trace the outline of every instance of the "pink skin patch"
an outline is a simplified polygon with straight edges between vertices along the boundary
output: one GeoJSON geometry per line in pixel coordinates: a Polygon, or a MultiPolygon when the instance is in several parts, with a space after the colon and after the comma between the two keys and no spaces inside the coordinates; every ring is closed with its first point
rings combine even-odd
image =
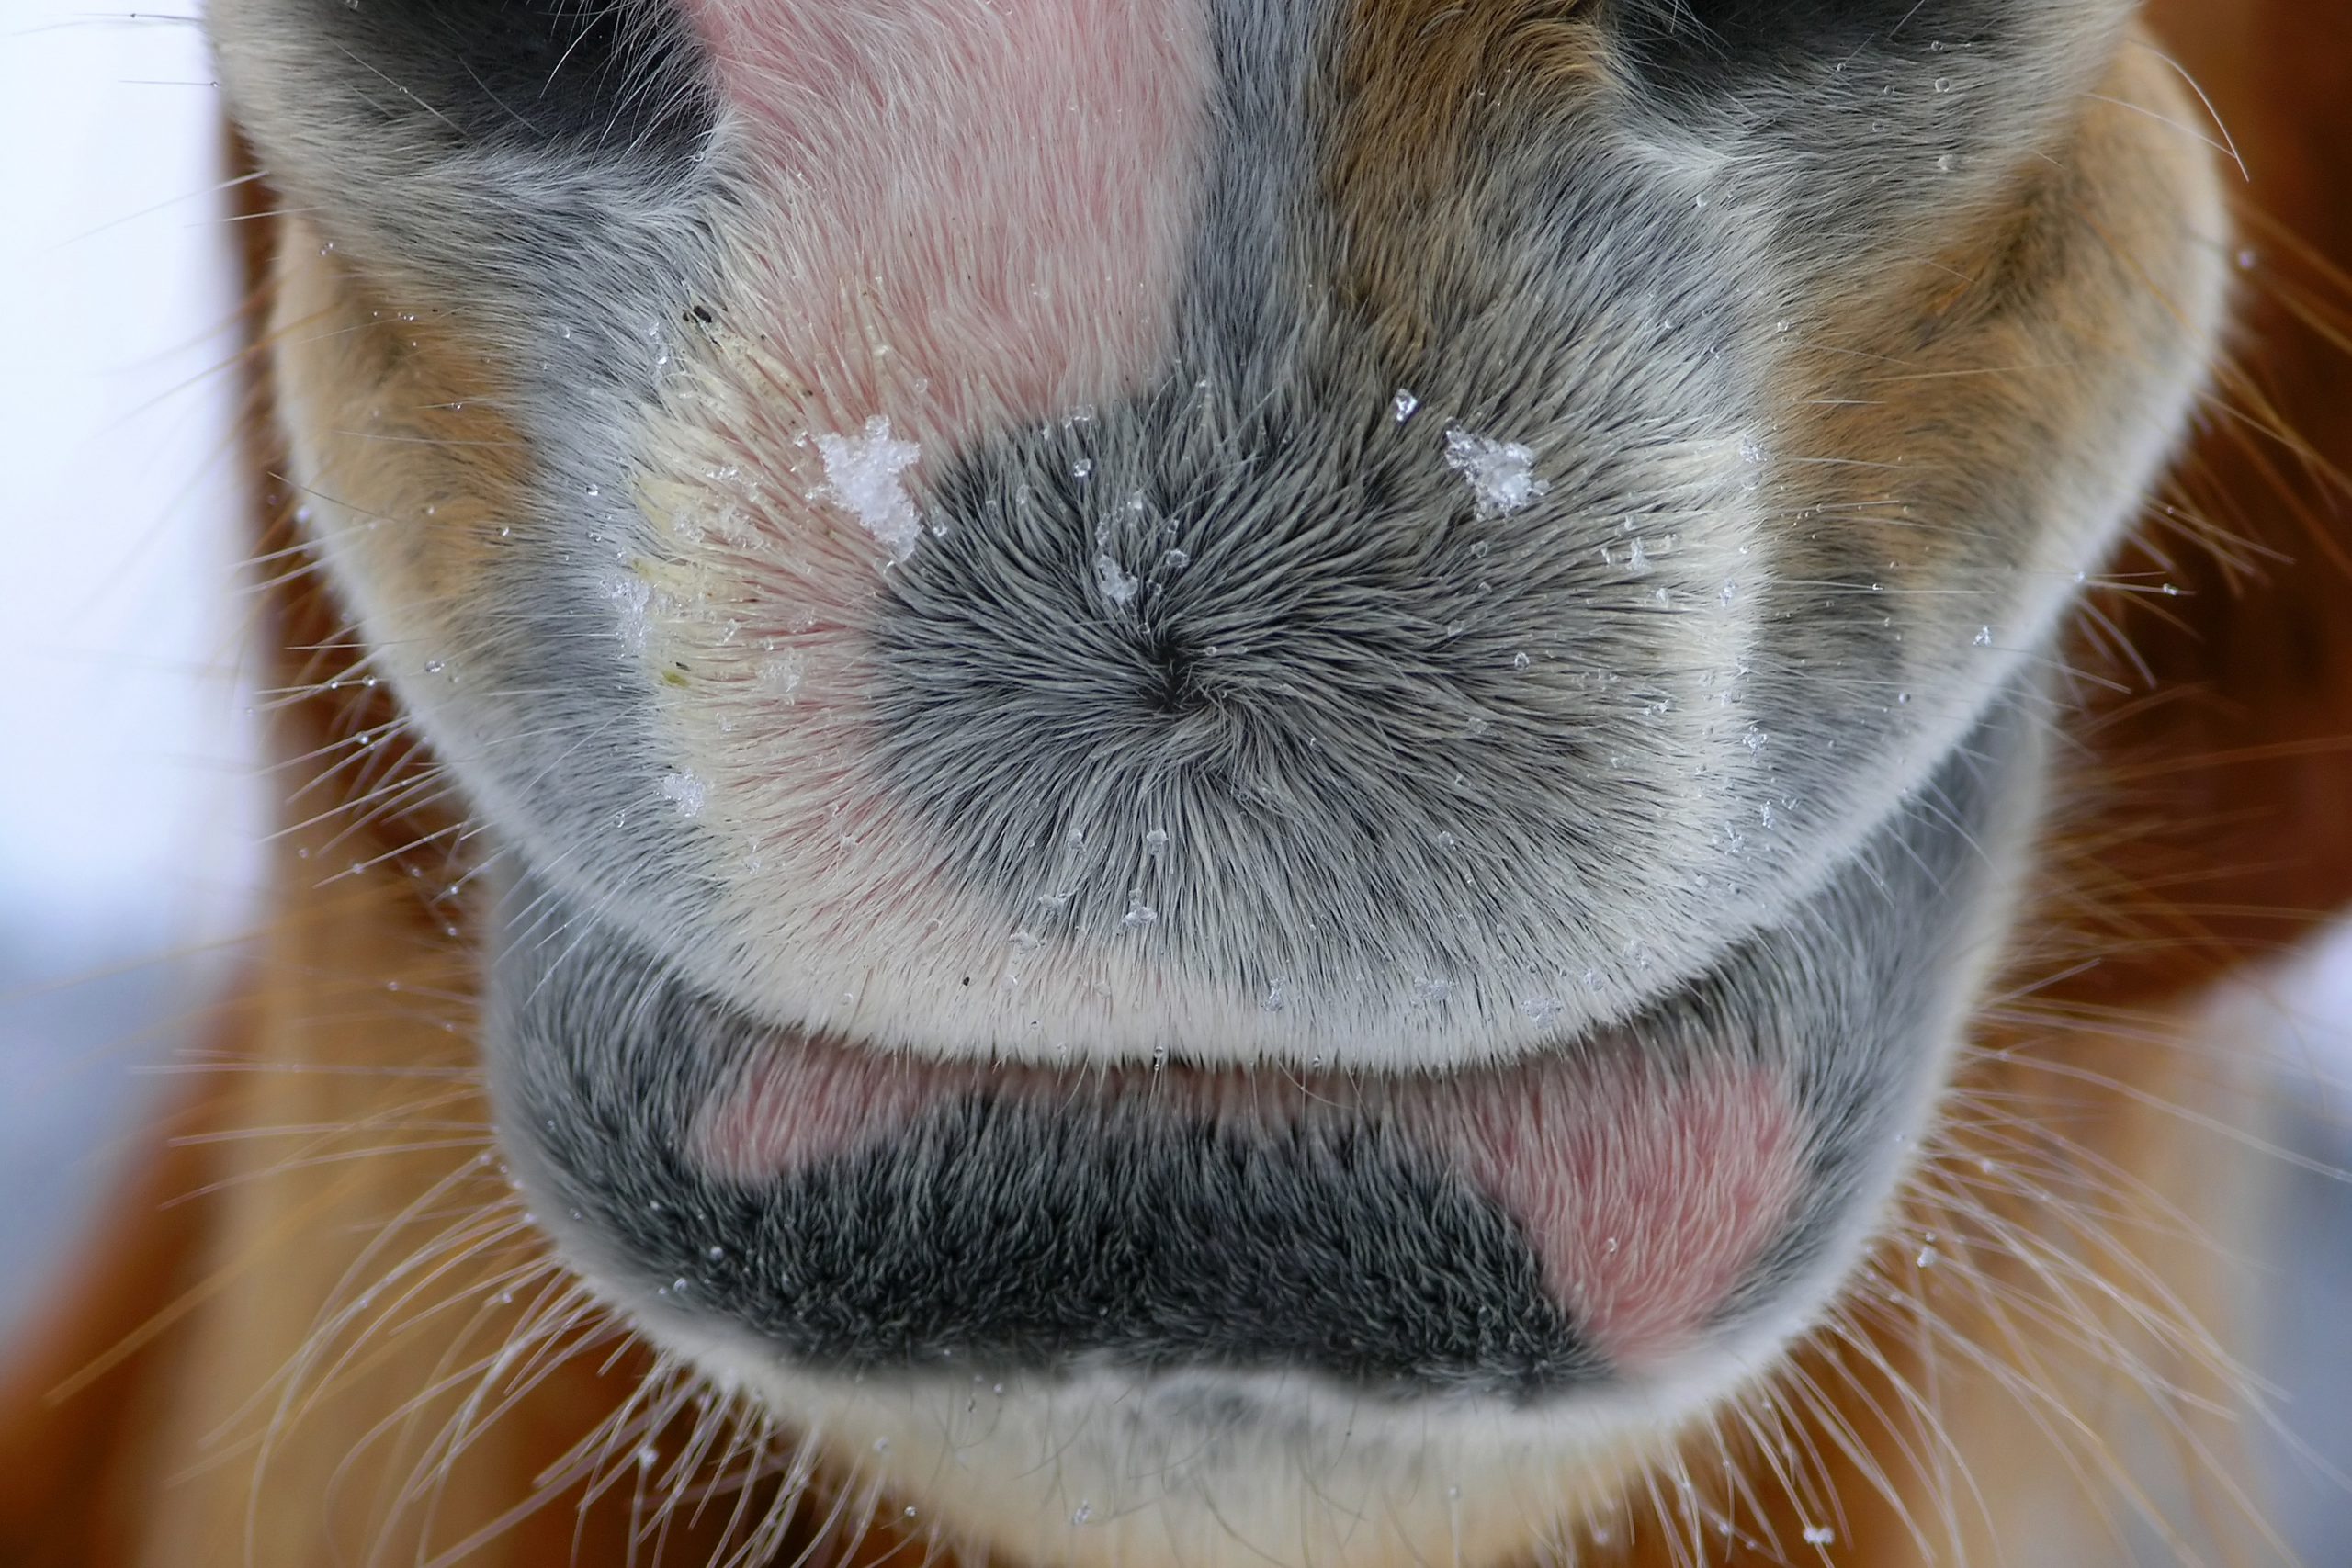
{"type": "Polygon", "coordinates": [[[947,1065],[808,1043],[784,1044],[731,1098],[708,1107],[694,1134],[692,1154],[712,1174],[747,1185],[774,1180],[831,1156],[888,1138],[939,1100],[977,1092],[1054,1103],[1132,1095],[1166,1112],[1273,1131],[1301,1122],[1381,1116],[1457,1170],[1525,1228],[1552,1292],[1585,1338],[1627,1371],[1657,1366],[1693,1342],[1788,1219],[1802,1179],[1802,1125],[1777,1074],[1723,1060],[1669,1075],[1639,1063],[1600,1064],[1555,1057],[1425,1079],[1183,1068],[1074,1073],[1023,1066],[947,1065]]]}
{"type": "Polygon", "coordinates": [[[1725,1062],[1672,1080],[1640,1069],[1571,1074],[1549,1069],[1513,1074],[1455,1106],[1457,1145],[1475,1183],[1526,1225],[1544,1265],[1548,1282],[1582,1333],[1623,1366],[1652,1365],[1685,1347],[1746,1273],[1791,1206],[1800,1173],[1797,1120],[1776,1077],[1725,1062]]]}
{"type": "Polygon", "coordinates": [[[762,314],[763,343],[824,420],[808,433],[864,443],[873,418],[926,454],[992,429],[1054,417],[1132,387],[1160,360],[1194,212],[1208,73],[1199,16],[1176,0],[685,0],[684,12],[707,41],[767,215],[728,266],[762,314]]]}

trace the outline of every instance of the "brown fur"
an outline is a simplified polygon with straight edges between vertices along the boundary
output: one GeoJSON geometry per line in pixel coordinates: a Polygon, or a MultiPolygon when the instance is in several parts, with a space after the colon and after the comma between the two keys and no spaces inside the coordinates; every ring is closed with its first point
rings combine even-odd
{"type": "Polygon", "coordinates": [[[1410,365],[1430,348],[1431,305],[1436,291],[1462,281],[1430,270],[1426,257],[1448,252],[1427,243],[1426,236],[1475,222],[1477,215],[1465,197],[1464,161],[1476,157],[1487,114],[1521,110],[1594,75],[1597,39],[1570,6],[1529,5],[1528,0],[1360,0],[1342,74],[1341,119],[1323,176],[1345,235],[1336,267],[1344,304],[1376,322],[1382,345],[1391,362],[1410,365]]]}
{"type": "Polygon", "coordinates": [[[1804,364],[1781,401],[1795,412],[1793,442],[1825,463],[1816,493],[1797,504],[1839,506],[1849,526],[1877,526],[1894,587],[1949,581],[1948,554],[1974,555],[1968,530],[1923,528],[1911,515],[1934,516],[1938,474],[1981,465],[1978,445],[1996,431],[2004,441],[2040,441],[2048,450],[2029,468],[2063,462],[2058,443],[2086,438],[2076,415],[2037,416],[2035,411],[2096,408],[2096,379],[2165,336],[2189,290],[2172,236],[2177,191],[2194,187],[2182,170],[2205,155],[2188,137],[2150,141],[2132,104],[2167,102],[2172,73],[2149,52],[2128,46],[2059,156],[2027,161],[1995,207],[1950,214],[1945,233],[1923,232],[1890,283],[1820,302],[1820,319],[1804,323],[1804,364]],[[1858,453],[1875,458],[1884,470],[1860,492],[1886,499],[1857,508],[1857,486],[1838,467],[1858,453]]]}
{"type": "MultiPolygon", "coordinates": [[[[334,432],[321,475],[321,488],[360,515],[375,520],[361,542],[374,577],[402,604],[438,606],[460,600],[499,545],[498,518],[515,516],[527,460],[524,445],[499,409],[502,377],[460,345],[477,337],[444,310],[396,310],[371,283],[369,274],[329,251],[299,215],[282,221],[272,332],[281,344],[282,396],[322,412],[318,428],[334,432]]],[[[435,298],[430,288],[404,288],[403,299],[435,298]]]]}

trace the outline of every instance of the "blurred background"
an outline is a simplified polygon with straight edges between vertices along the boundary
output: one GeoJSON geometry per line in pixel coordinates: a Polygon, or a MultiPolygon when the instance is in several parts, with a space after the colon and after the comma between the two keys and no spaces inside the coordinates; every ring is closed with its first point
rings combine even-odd
{"type": "MultiPolygon", "coordinates": [[[[0,24],[0,1361],[75,1259],[74,1240],[154,1138],[147,1119],[203,1042],[209,1005],[235,973],[241,934],[253,922],[271,786],[262,766],[247,623],[256,603],[243,560],[252,515],[234,447],[240,342],[219,96],[195,16],[107,11],[85,0],[6,0],[0,24]]],[[[2262,1369],[2278,1387],[2286,1434],[2258,1437],[2278,1454],[2284,1521],[2313,1568],[2352,1563],[2352,1498],[2335,1477],[2352,1472],[2352,1190],[2337,1173],[2352,1160],[2344,1106],[2352,1077],[2352,933],[2338,932],[2215,1005],[2216,1043],[2260,1037],[2278,1064],[2268,1136],[2278,1144],[2279,1201],[2259,1234],[2222,1239],[2249,1260],[2248,1293],[2269,1328],[2262,1369]]]]}
{"type": "Polygon", "coordinates": [[[224,226],[223,142],[218,95],[192,5],[176,16],[128,13],[69,0],[6,0],[0,16],[0,1337],[18,1328],[138,1140],[145,1117],[236,960],[235,937],[251,920],[265,812],[243,622],[254,604],[243,570],[250,517],[232,444],[238,281],[224,226]]]}

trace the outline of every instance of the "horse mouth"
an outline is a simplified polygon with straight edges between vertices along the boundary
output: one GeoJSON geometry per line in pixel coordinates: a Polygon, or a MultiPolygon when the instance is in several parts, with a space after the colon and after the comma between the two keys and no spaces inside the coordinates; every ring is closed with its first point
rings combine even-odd
{"type": "Polygon", "coordinates": [[[1658,1384],[1693,1355],[1776,1346],[1825,1303],[1896,1188],[2003,929],[2009,858],[2023,852],[2035,747],[2018,701],[2004,700],[1847,865],[1792,915],[1636,1017],[1510,1061],[1417,1075],[1165,1061],[1064,1067],[878,1052],[765,1021],[707,991],[526,873],[514,882],[491,987],[493,1080],[517,1166],[594,1280],[656,1319],[718,1327],[802,1373],[922,1377],[947,1369],[1056,1377],[1108,1366],[1137,1376],[1206,1371],[1307,1373],[1382,1396],[1487,1395],[1525,1407],[1605,1387],[1658,1384]]]}

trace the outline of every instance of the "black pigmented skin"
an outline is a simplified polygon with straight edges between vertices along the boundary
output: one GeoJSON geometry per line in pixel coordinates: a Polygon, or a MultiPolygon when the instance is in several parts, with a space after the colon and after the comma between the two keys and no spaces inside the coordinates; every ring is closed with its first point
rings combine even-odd
{"type": "Polygon", "coordinates": [[[1315,1370],[1369,1391],[1470,1390],[1521,1401],[1601,1377],[1607,1369],[1545,1292],[1533,1250],[1506,1214],[1376,1123],[1235,1132],[1130,1103],[1076,1110],[979,1095],[937,1106],[910,1127],[760,1189],[716,1184],[650,1147],[637,1157],[670,1162],[668,1205],[600,1203],[599,1219],[673,1292],[685,1280],[683,1307],[716,1310],[802,1363],[865,1371],[951,1365],[1031,1373],[1102,1360],[1131,1369],[1315,1370]]]}
{"type": "Polygon", "coordinates": [[[716,95],[686,23],[666,0],[363,0],[356,8],[334,0],[316,0],[312,25],[327,28],[352,74],[348,85],[392,123],[451,148],[538,148],[575,156],[626,156],[684,164],[706,139],[716,118],[716,95]]]}

